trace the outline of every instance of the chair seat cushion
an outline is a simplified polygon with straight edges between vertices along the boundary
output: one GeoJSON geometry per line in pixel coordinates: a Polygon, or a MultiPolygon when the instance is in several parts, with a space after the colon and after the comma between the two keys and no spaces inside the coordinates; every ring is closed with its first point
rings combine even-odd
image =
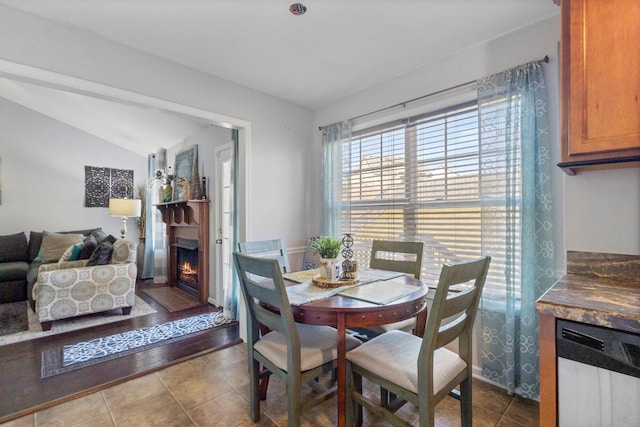
{"type": "MultiPolygon", "coordinates": [[[[303,372],[320,366],[337,358],[337,332],[335,328],[324,326],[317,326],[302,324],[296,324],[300,340],[301,350],[301,371],[303,372]]],[[[271,331],[258,340],[254,346],[254,349],[272,362],[279,368],[285,371],[287,370],[287,349],[286,338],[282,333],[275,331],[271,331]]],[[[348,351],[362,344],[359,340],[348,335],[346,337],[346,345],[348,351]]]]}
{"type": "MultiPolygon", "coordinates": [[[[363,344],[357,348],[347,353],[347,360],[383,378],[417,394],[418,390],[418,360],[422,339],[406,332],[396,330],[385,333],[363,344]]],[[[466,362],[456,353],[444,348],[440,348],[434,352],[433,371],[433,381],[434,393],[440,391],[454,377],[466,369],[466,362]]]]}

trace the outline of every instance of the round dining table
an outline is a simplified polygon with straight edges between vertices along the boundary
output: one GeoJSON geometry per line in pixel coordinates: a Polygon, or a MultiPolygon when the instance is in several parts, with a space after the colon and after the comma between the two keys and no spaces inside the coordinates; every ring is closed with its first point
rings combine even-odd
{"type": "Polygon", "coordinates": [[[346,366],[346,335],[349,328],[368,327],[392,323],[413,317],[417,317],[415,334],[423,337],[427,314],[427,301],[428,287],[419,280],[411,276],[403,275],[393,279],[396,284],[399,280],[403,284],[416,286],[416,290],[410,294],[383,304],[378,304],[337,294],[326,298],[299,305],[291,305],[295,321],[306,324],[331,326],[337,329],[337,387],[338,427],[346,427],[346,395],[347,389],[346,366]]]}

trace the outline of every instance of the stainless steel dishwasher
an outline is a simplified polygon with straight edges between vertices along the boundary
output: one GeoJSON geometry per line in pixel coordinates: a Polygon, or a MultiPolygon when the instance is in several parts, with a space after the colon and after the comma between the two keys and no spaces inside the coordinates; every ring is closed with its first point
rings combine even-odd
{"type": "Polygon", "coordinates": [[[597,326],[558,319],[556,325],[556,346],[558,361],[558,419],[560,427],[621,426],[640,427],[640,335],[597,326]]]}

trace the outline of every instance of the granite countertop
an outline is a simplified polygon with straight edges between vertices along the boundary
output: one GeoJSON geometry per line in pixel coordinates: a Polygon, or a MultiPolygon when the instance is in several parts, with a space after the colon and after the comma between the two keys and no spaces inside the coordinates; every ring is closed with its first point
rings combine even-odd
{"type": "Polygon", "coordinates": [[[636,256],[579,252],[567,252],[567,274],[562,278],[537,301],[536,306],[538,313],[575,321],[631,332],[640,333],[640,275],[638,271],[640,264],[640,256],[636,256]]]}

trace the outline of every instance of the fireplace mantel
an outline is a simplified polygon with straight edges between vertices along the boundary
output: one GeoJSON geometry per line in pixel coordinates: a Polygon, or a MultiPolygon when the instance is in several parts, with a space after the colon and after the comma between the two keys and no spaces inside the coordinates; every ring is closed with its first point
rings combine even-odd
{"type": "Polygon", "coordinates": [[[209,291],[209,200],[187,200],[156,204],[157,209],[162,213],[162,217],[166,227],[168,251],[167,257],[168,267],[168,284],[175,287],[177,283],[177,249],[175,245],[178,238],[198,239],[198,275],[199,279],[198,290],[198,298],[201,304],[207,303],[209,291]]]}
{"type": "Polygon", "coordinates": [[[205,218],[208,224],[208,210],[209,200],[187,200],[185,201],[178,201],[156,204],[155,206],[161,211],[164,223],[172,225],[199,225],[202,220],[202,213],[206,214],[205,218]],[[202,205],[206,206],[206,208],[203,212],[202,205]]]}

